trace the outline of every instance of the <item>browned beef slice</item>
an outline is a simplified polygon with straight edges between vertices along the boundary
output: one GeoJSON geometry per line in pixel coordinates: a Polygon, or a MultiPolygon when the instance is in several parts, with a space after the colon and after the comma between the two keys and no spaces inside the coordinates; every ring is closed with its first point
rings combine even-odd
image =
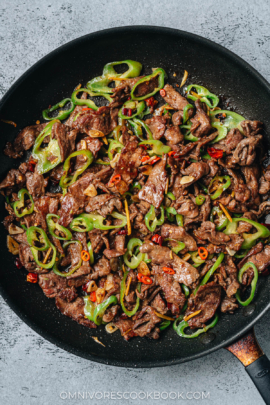
{"type": "Polygon", "coordinates": [[[153,137],[153,139],[158,140],[164,135],[166,128],[166,120],[164,117],[160,116],[154,116],[150,119],[147,119],[145,122],[149,127],[152,133],[153,137]]]}
{"type": "Polygon", "coordinates": [[[29,126],[23,129],[18,135],[15,140],[13,144],[9,142],[7,142],[4,152],[6,155],[12,158],[18,158],[22,156],[24,150],[29,150],[34,144],[37,137],[46,125],[47,124],[41,124],[39,125],[29,126]]]}
{"type": "Polygon", "coordinates": [[[259,121],[256,121],[246,120],[241,122],[241,126],[245,135],[245,136],[250,137],[258,134],[262,131],[263,123],[259,121]]]}
{"type": "MultiPolygon", "coordinates": [[[[136,319],[134,324],[133,327],[133,331],[138,335],[142,337],[147,336],[155,327],[155,325],[161,322],[161,318],[158,317],[155,313],[154,309],[150,306],[146,306],[136,315],[136,319]]],[[[154,337],[157,338],[158,336],[154,337]]]]}
{"type": "Polygon", "coordinates": [[[153,307],[158,313],[165,314],[167,312],[167,308],[166,304],[162,298],[160,294],[157,294],[151,303],[151,307],[153,307]]]}
{"type": "Polygon", "coordinates": [[[80,114],[72,124],[72,127],[80,131],[81,132],[91,136],[91,130],[96,130],[100,131],[104,133],[104,135],[108,135],[118,124],[118,109],[105,106],[100,108],[96,111],[90,110],[82,111],[80,114]]]}
{"type": "Polygon", "coordinates": [[[252,262],[257,268],[259,272],[261,272],[267,268],[270,264],[270,246],[268,245],[266,245],[261,252],[256,254],[252,256],[248,259],[248,262],[252,262]]]}
{"type": "Polygon", "coordinates": [[[234,263],[232,258],[228,255],[226,255],[224,260],[217,270],[214,275],[214,281],[216,282],[223,287],[226,292],[227,297],[231,297],[235,295],[240,286],[238,280],[238,272],[237,268],[234,263]]]}
{"type": "MultiPolygon", "coordinates": [[[[71,258],[71,268],[75,267],[79,262],[81,258],[81,251],[77,243],[74,243],[69,245],[69,250],[71,258]]],[[[89,262],[90,261],[82,261],[81,265],[74,273],[67,277],[67,279],[77,278],[78,277],[89,274],[91,272],[91,268],[89,262]]],[[[82,245],[82,250],[88,251],[87,245],[86,234],[82,232],[76,232],[73,234],[74,240],[80,241],[82,245]]]]}
{"type": "Polygon", "coordinates": [[[119,329],[121,333],[125,340],[129,340],[130,338],[134,336],[133,327],[134,323],[135,322],[130,319],[124,319],[118,318],[114,323],[119,329]]]}
{"type": "Polygon", "coordinates": [[[15,169],[11,169],[8,173],[6,177],[0,184],[0,190],[7,189],[11,191],[15,191],[17,189],[21,189],[25,184],[26,179],[24,174],[22,174],[19,170],[15,169]]]}
{"type": "Polygon", "coordinates": [[[80,207],[80,205],[77,200],[71,193],[67,193],[64,197],[61,203],[61,207],[59,211],[59,217],[60,215],[59,224],[65,226],[63,227],[67,227],[70,223],[75,215],[80,213],[81,212],[80,207]]]}
{"type": "Polygon", "coordinates": [[[116,235],[114,238],[114,247],[111,249],[105,249],[104,251],[104,255],[109,259],[122,256],[126,251],[127,250],[125,247],[125,235],[116,235]]]}
{"type": "Polygon", "coordinates": [[[191,329],[198,328],[203,328],[206,322],[212,318],[220,304],[221,300],[221,286],[220,286],[214,282],[211,282],[199,287],[195,297],[195,299],[193,294],[188,301],[188,306],[187,310],[185,314],[187,316],[197,311],[202,311],[197,315],[188,320],[188,323],[191,329]]]}
{"type": "Polygon", "coordinates": [[[238,308],[238,304],[237,303],[236,298],[230,297],[230,298],[226,296],[222,301],[221,304],[221,312],[226,313],[232,313],[238,308]]]}
{"type": "Polygon", "coordinates": [[[173,125],[178,126],[182,124],[183,115],[183,111],[181,109],[180,111],[176,111],[172,116],[172,121],[173,125]]]}
{"type": "Polygon", "coordinates": [[[90,198],[88,203],[84,210],[87,212],[91,212],[96,211],[101,215],[105,217],[110,214],[116,209],[119,211],[123,210],[122,209],[122,203],[120,199],[111,194],[101,194],[90,198]]]}
{"type": "Polygon", "coordinates": [[[226,147],[227,152],[229,152],[229,153],[234,150],[241,141],[242,141],[243,137],[239,130],[235,128],[232,128],[228,133],[224,141],[224,143],[226,147]]]}
{"type": "Polygon", "coordinates": [[[78,296],[78,294],[75,287],[73,286],[70,288],[66,288],[60,291],[58,295],[58,297],[62,299],[68,301],[66,302],[71,302],[75,300],[78,296]]]}
{"type": "Polygon", "coordinates": [[[159,208],[163,200],[165,191],[167,178],[166,166],[166,162],[167,158],[164,154],[161,160],[155,164],[150,174],[146,183],[142,188],[138,194],[138,197],[142,200],[146,201],[151,204],[156,208],[159,208]]]}
{"type": "MultiPolygon", "coordinates": [[[[163,98],[170,106],[177,110],[179,110],[183,111],[185,106],[190,103],[188,101],[188,100],[175,90],[171,85],[167,84],[164,87],[166,94],[163,98]]],[[[192,112],[192,110],[188,110],[191,112],[189,114],[193,113],[192,112]]]]}
{"type": "Polygon", "coordinates": [[[53,183],[58,183],[63,175],[64,174],[63,165],[64,164],[60,164],[54,168],[50,171],[50,179],[51,179],[53,183]]]}
{"type": "Polygon", "coordinates": [[[70,131],[68,127],[62,123],[56,122],[52,127],[51,135],[52,139],[57,139],[60,150],[61,158],[61,162],[65,162],[64,161],[71,153],[75,151],[75,143],[78,132],[78,131],[74,130],[70,131]]]}
{"type": "Polygon", "coordinates": [[[116,305],[109,307],[105,312],[102,318],[102,321],[107,323],[112,322],[114,318],[117,314],[120,308],[120,306],[119,305],[116,305]]]}
{"type": "Polygon", "coordinates": [[[45,194],[45,188],[47,184],[47,182],[44,178],[42,174],[39,174],[36,167],[34,173],[28,172],[26,174],[26,186],[29,192],[32,196],[35,199],[40,197],[45,194]]]}
{"type": "Polygon", "coordinates": [[[144,96],[153,92],[158,86],[158,77],[156,76],[148,81],[144,81],[137,86],[134,93],[135,96],[138,97],[144,96]]]}
{"type": "MultiPolygon", "coordinates": [[[[253,227],[253,225],[248,223],[244,221],[239,221],[238,224],[237,231],[239,234],[244,233],[250,233],[253,227]]],[[[254,221],[257,222],[257,219],[255,215],[251,212],[246,212],[245,214],[244,212],[243,218],[246,218],[254,221]]]]}
{"type": "Polygon", "coordinates": [[[161,229],[161,235],[163,239],[168,238],[175,239],[177,240],[185,243],[185,247],[190,251],[194,251],[197,250],[197,246],[196,242],[192,236],[187,233],[183,227],[175,225],[168,224],[164,224],[161,229]]]}
{"type": "Polygon", "coordinates": [[[91,242],[92,248],[94,253],[99,253],[104,243],[109,250],[109,242],[106,236],[108,233],[108,231],[104,231],[97,229],[93,229],[92,231],[88,232],[88,235],[91,242]]]}
{"type": "Polygon", "coordinates": [[[114,176],[121,175],[121,180],[114,186],[110,188],[122,194],[128,191],[129,186],[133,181],[136,177],[138,172],[138,167],[140,166],[142,157],[145,153],[144,149],[138,146],[138,142],[135,140],[131,140],[133,141],[128,142],[125,147],[121,151],[121,153],[118,161],[116,164],[114,171],[110,180],[111,181],[114,176]]]}
{"type": "Polygon", "coordinates": [[[198,216],[199,214],[199,208],[197,204],[196,206],[195,200],[194,202],[191,198],[182,196],[178,198],[173,205],[177,212],[178,213],[189,218],[194,218],[198,216]]]}
{"type": "Polygon", "coordinates": [[[95,280],[100,277],[103,277],[109,274],[111,270],[110,264],[109,260],[105,257],[103,256],[102,258],[98,260],[98,261],[94,266],[94,272],[91,276],[91,279],[95,280]]]}
{"type": "Polygon", "coordinates": [[[28,245],[24,244],[21,243],[19,247],[19,258],[23,266],[24,267],[29,271],[35,271],[37,266],[35,261],[34,260],[30,247],[28,245]]]}
{"type": "Polygon", "coordinates": [[[130,218],[131,222],[134,229],[139,231],[142,235],[146,235],[150,232],[146,226],[145,223],[144,214],[137,208],[139,207],[134,204],[132,204],[129,206],[130,218]]]}
{"type": "Polygon", "coordinates": [[[260,170],[258,166],[257,165],[254,165],[250,166],[242,166],[241,170],[245,178],[245,181],[247,186],[250,191],[251,195],[251,197],[254,201],[257,197],[259,192],[259,186],[258,182],[260,177],[260,170]]]}
{"type": "Polygon", "coordinates": [[[166,301],[171,304],[172,304],[172,313],[177,314],[180,312],[183,307],[185,303],[185,296],[182,292],[181,288],[178,282],[174,280],[172,276],[168,274],[163,272],[162,268],[160,267],[154,266],[156,267],[152,270],[156,275],[156,279],[161,288],[164,293],[166,301]]]}
{"type": "Polygon", "coordinates": [[[206,221],[201,224],[201,227],[194,231],[195,236],[202,240],[207,240],[211,243],[218,245],[223,244],[229,241],[230,241],[230,236],[225,234],[222,232],[218,232],[215,230],[215,226],[214,222],[206,221]]]}
{"type": "Polygon", "coordinates": [[[193,135],[200,138],[204,136],[209,134],[209,133],[212,129],[210,117],[208,116],[204,110],[203,106],[199,99],[195,101],[196,111],[195,117],[191,119],[192,125],[192,126],[190,130],[193,135]]]}
{"type": "Polygon", "coordinates": [[[190,180],[186,183],[185,182],[184,187],[190,186],[192,184],[200,179],[200,178],[209,174],[210,169],[208,164],[204,162],[197,162],[195,163],[190,163],[192,164],[186,168],[188,169],[183,170],[182,173],[186,176],[191,176],[190,180]]]}
{"type": "MultiPolygon", "coordinates": [[[[93,154],[95,158],[97,157],[98,153],[101,148],[103,144],[103,142],[98,138],[93,138],[89,136],[84,138],[78,143],[77,144],[76,149],[79,150],[90,150],[93,154]]],[[[74,168],[76,170],[85,164],[85,160],[83,155],[79,155],[76,159],[76,164],[74,168]]]]}
{"type": "Polygon", "coordinates": [[[63,299],[57,296],[55,300],[57,308],[61,311],[61,313],[69,317],[80,324],[84,326],[86,326],[90,328],[95,328],[97,327],[94,322],[91,321],[86,318],[85,319],[84,308],[84,303],[83,299],[79,296],[74,302],[70,303],[63,299]]]}
{"type": "Polygon", "coordinates": [[[197,269],[192,266],[187,262],[183,260],[171,251],[168,247],[164,247],[155,245],[151,242],[146,242],[140,247],[140,251],[144,253],[148,253],[148,257],[152,260],[152,264],[155,265],[167,267],[172,267],[176,272],[173,276],[174,279],[180,283],[183,283],[188,286],[192,284],[198,279],[199,275],[197,269]]]}
{"type": "Polygon", "coordinates": [[[257,136],[252,136],[248,138],[243,139],[238,145],[234,151],[233,154],[231,161],[232,164],[238,164],[241,166],[250,166],[254,161],[256,157],[256,149],[260,144],[262,139],[262,135],[255,135],[257,136]]]}
{"type": "Polygon", "coordinates": [[[43,291],[45,295],[49,298],[54,298],[59,292],[67,287],[67,282],[66,278],[56,275],[52,270],[50,273],[44,274],[39,275],[38,280],[39,280],[39,284],[43,291]]]}
{"type": "Polygon", "coordinates": [[[111,96],[114,100],[112,104],[110,105],[119,105],[123,104],[124,101],[126,101],[130,94],[130,92],[132,88],[135,84],[141,77],[135,77],[137,78],[133,78],[125,80],[120,84],[114,88],[112,89],[113,93],[111,96]]]}
{"type": "Polygon", "coordinates": [[[184,135],[182,134],[178,125],[175,125],[168,127],[164,135],[166,139],[171,145],[175,145],[178,144],[183,141],[184,137],[184,135]]]}

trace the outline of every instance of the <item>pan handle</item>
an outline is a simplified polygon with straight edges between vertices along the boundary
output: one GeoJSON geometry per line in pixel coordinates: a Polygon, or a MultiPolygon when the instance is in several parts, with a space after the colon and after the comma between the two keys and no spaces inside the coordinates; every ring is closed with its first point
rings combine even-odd
{"type": "Polygon", "coordinates": [[[246,370],[267,405],[270,405],[270,362],[266,355],[265,356],[257,341],[253,330],[252,330],[238,341],[230,346],[226,348],[238,358],[245,367],[246,370]]]}

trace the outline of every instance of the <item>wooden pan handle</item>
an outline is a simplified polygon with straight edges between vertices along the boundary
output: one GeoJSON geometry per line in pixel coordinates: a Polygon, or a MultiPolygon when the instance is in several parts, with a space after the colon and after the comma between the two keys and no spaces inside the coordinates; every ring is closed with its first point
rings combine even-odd
{"type": "Polygon", "coordinates": [[[260,393],[266,404],[266,405],[270,405],[270,362],[268,358],[264,354],[257,341],[253,329],[238,341],[234,343],[230,346],[225,348],[238,358],[245,367],[246,370],[260,393]]]}

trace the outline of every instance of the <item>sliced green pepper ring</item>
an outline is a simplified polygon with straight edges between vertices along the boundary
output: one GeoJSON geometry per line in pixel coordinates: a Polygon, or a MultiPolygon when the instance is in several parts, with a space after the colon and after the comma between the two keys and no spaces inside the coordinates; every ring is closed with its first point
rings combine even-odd
{"type": "Polygon", "coordinates": [[[113,295],[108,298],[108,299],[101,303],[96,306],[94,312],[93,316],[93,320],[96,325],[100,325],[102,322],[102,318],[106,310],[109,306],[113,304],[117,304],[118,301],[116,296],[113,295]]]}
{"type": "Polygon", "coordinates": [[[79,175],[83,173],[86,169],[93,161],[93,155],[91,151],[89,150],[78,150],[80,151],[73,152],[65,161],[63,167],[64,172],[60,180],[59,184],[62,189],[66,189],[76,181],[79,175]],[[80,156],[80,155],[85,156],[86,160],[83,166],[76,170],[75,172],[72,176],[68,176],[68,174],[70,167],[70,161],[73,157],[80,156]]]}
{"type": "Polygon", "coordinates": [[[240,304],[240,305],[245,306],[249,305],[253,299],[255,294],[255,291],[258,279],[258,271],[256,266],[251,262],[247,262],[240,270],[238,276],[238,280],[241,284],[242,282],[243,276],[245,272],[246,271],[250,268],[252,268],[254,273],[254,277],[251,283],[251,292],[250,296],[246,301],[242,301],[240,297],[240,291],[238,290],[235,296],[236,296],[237,300],[240,304]]]}
{"type": "Polygon", "coordinates": [[[247,222],[248,223],[254,226],[257,230],[258,231],[252,234],[243,233],[242,235],[244,239],[244,241],[241,246],[241,249],[245,250],[245,249],[249,250],[255,244],[257,239],[262,238],[264,239],[269,237],[270,236],[270,232],[267,227],[263,225],[249,219],[239,217],[241,218],[233,218],[231,223],[230,221],[224,231],[224,233],[229,235],[232,234],[237,234],[237,223],[241,221],[247,222]]]}
{"type": "Polygon", "coordinates": [[[81,88],[76,90],[72,93],[71,98],[72,102],[76,105],[84,106],[84,105],[96,111],[98,108],[94,102],[95,101],[93,101],[89,99],[80,99],[76,96],[80,93],[85,92],[90,95],[93,93],[88,89],[84,88],[81,88]]]}
{"type": "Polygon", "coordinates": [[[187,98],[192,100],[195,101],[199,98],[201,102],[204,102],[210,108],[216,108],[219,102],[219,99],[216,95],[212,93],[206,88],[202,86],[194,84],[192,84],[187,87],[187,98]],[[196,89],[197,93],[199,97],[197,97],[194,95],[190,94],[192,88],[196,89]]]}
{"type": "Polygon", "coordinates": [[[152,146],[152,150],[147,152],[150,154],[148,155],[157,155],[161,156],[164,154],[166,154],[171,151],[171,148],[168,146],[163,144],[161,141],[157,140],[148,140],[146,141],[140,142],[139,145],[150,145],[152,146]]]}
{"type": "Polygon", "coordinates": [[[137,118],[132,119],[134,120],[128,120],[129,123],[133,129],[136,136],[142,141],[144,141],[142,128],[143,129],[144,129],[146,133],[148,141],[149,140],[154,139],[151,131],[148,125],[143,121],[137,118]]]}
{"type": "Polygon", "coordinates": [[[163,224],[165,219],[164,214],[164,209],[161,205],[160,209],[161,213],[160,219],[157,219],[156,216],[155,212],[155,208],[152,204],[151,207],[149,211],[145,216],[145,223],[150,232],[154,232],[157,226],[159,226],[163,224]],[[151,221],[151,225],[150,223],[151,221]]]}
{"type": "Polygon", "coordinates": [[[171,238],[166,238],[165,241],[172,242],[173,242],[177,245],[172,247],[171,246],[171,250],[176,254],[180,253],[178,252],[184,249],[185,247],[185,243],[171,238]]]}
{"type": "Polygon", "coordinates": [[[48,224],[48,229],[51,235],[60,240],[68,240],[72,239],[72,235],[70,231],[68,229],[53,220],[55,219],[58,221],[60,218],[61,217],[55,214],[47,214],[46,218],[47,226],[48,224]],[[58,230],[60,234],[60,235],[55,234],[55,230],[58,230]],[[63,234],[64,234],[64,236],[60,236],[63,234]]]}
{"type": "Polygon", "coordinates": [[[174,222],[174,218],[175,220],[174,216],[178,214],[177,213],[174,207],[165,207],[167,218],[170,222],[174,222]]]}
{"type": "Polygon", "coordinates": [[[159,328],[161,331],[164,330],[170,326],[171,322],[172,321],[166,320],[164,320],[159,326],[159,328]]]}
{"type": "Polygon", "coordinates": [[[81,214],[75,218],[74,218],[70,224],[70,228],[72,231],[81,232],[86,232],[90,231],[94,228],[103,230],[107,230],[120,228],[126,226],[127,222],[127,217],[115,211],[114,211],[109,215],[114,218],[121,219],[122,221],[123,222],[119,225],[104,225],[103,222],[106,219],[100,215],[96,214],[87,214],[85,213],[81,214]]]}
{"type": "Polygon", "coordinates": [[[142,113],[146,106],[144,101],[139,102],[130,100],[129,100],[125,102],[119,111],[118,115],[120,118],[129,120],[134,119],[134,118],[142,113]],[[132,115],[128,116],[123,113],[124,109],[129,109],[133,110],[136,109],[136,110],[132,115]]]}
{"type": "Polygon", "coordinates": [[[183,114],[183,124],[184,124],[188,121],[189,117],[188,110],[189,112],[189,110],[194,108],[192,104],[188,104],[184,107],[183,114]]]}
{"type": "Polygon", "coordinates": [[[201,195],[198,195],[195,200],[196,205],[200,206],[201,205],[205,202],[205,196],[201,195]]]}
{"type": "Polygon", "coordinates": [[[217,129],[219,134],[218,135],[214,140],[209,143],[212,144],[216,143],[225,138],[226,138],[227,134],[227,128],[223,123],[219,122],[215,122],[211,124],[213,128],[217,129]]]}
{"type": "Polygon", "coordinates": [[[231,180],[229,176],[227,175],[223,176],[215,176],[211,181],[209,185],[208,194],[209,194],[211,199],[214,200],[218,198],[225,190],[229,188],[231,184],[231,180]],[[218,181],[219,184],[218,187],[214,193],[215,194],[210,194],[210,191],[213,184],[213,183],[217,181],[218,181]],[[224,182],[225,180],[225,184],[224,182]]]}
{"type": "Polygon", "coordinates": [[[47,236],[47,235],[43,229],[35,226],[32,226],[27,229],[26,233],[27,239],[29,246],[34,248],[38,251],[44,251],[50,248],[50,242],[47,236]],[[37,243],[42,246],[39,246],[35,243],[37,243]]]}
{"type": "Polygon", "coordinates": [[[186,285],[182,283],[181,286],[184,292],[186,299],[188,297],[190,293],[189,289],[186,285]]]}
{"type": "MultiPolygon", "coordinates": [[[[54,262],[53,271],[56,275],[63,277],[68,277],[74,273],[77,269],[81,267],[82,263],[82,259],[80,254],[80,258],[78,263],[72,269],[67,272],[62,273],[64,272],[59,271],[58,266],[58,264],[60,260],[54,262]]],[[[73,241],[68,241],[63,244],[63,248],[66,249],[70,244],[74,244],[76,243],[78,244],[80,248],[80,253],[82,250],[82,245],[80,241],[76,240],[71,240],[73,241]]],[[[58,258],[59,260],[59,257],[58,258]]]]}
{"type": "Polygon", "coordinates": [[[75,105],[70,98],[65,98],[60,102],[49,108],[42,111],[42,113],[43,119],[47,120],[51,120],[55,119],[62,120],[66,119],[73,111],[75,107],[75,105]],[[57,116],[55,117],[50,117],[49,114],[50,113],[60,108],[64,107],[67,103],[70,103],[71,105],[69,109],[65,110],[61,110],[59,111],[57,116]]]}
{"type": "Polygon", "coordinates": [[[198,251],[193,251],[195,252],[189,252],[189,253],[191,256],[191,258],[195,264],[194,263],[193,267],[198,267],[202,264],[205,263],[205,260],[201,259],[199,255],[198,251]]]}
{"type": "MultiPolygon", "coordinates": [[[[140,303],[140,299],[137,295],[136,302],[136,303],[133,309],[130,311],[127,310],[124,304],[124,299],[126,291],[126,280],[129,273],[130,272],[126,271],[123,276],[120,286],[120,302],[123,312],[129,317],[134,316],[137,311],[139,307],[140,303]]],[[[138,292],[140,292],[141,284],[142,283],[138,283],[137,288],[138,292]]]]}
{"type": "Polygon", "coordinates": [[[183,215],[179,214],[178,215],[177,213],[176,218],[177,225],[183,227],[184,225],[183,215]]]}
{"type": "Polygon", "coordinates": [[[33,199],[31,195],[28,191],[27,189],[23,188],[18,192],[18,196],[19,200],[14,202],[13,207],[14,212],[16,216],[20,218],[24,216],[32,213],[34,209],[34,203],[33,199]],[[25,206],[25,195],[26,197],[27,195],[31,202],[31,206],[29,208],[25,206]],[[25,207],[21,212],[18,211],[22,208],[25,207]]]}
{"type": "Polygon", "coordinates": [[[90,260],[90,264],[94,264],[94,254],[91,241],[90,240],[87,244],[88,250],[90,257],[89,262],[90,260]]]}
{"type": "Polygon", "coordinates": [[[137,81],[135,85],[133,87],[131,91],[131,99],[141,101],[139,100],[144,100],[151,97],[164,87],[164,82],[167,77],[166,73],[162,68],[158,68],[154,70],[154,72],[150,75],[146,76],[137,81]],[[150,81],[150,80],[156,78],[154,77],[158,77],[158,87],[155,88],[152,92],[140,97],[135,96],[135,92],[138,86],[143,83],[150,81]]]}
{"type": "MultiPolygon", "coordinates": [[[[240,132],[244,132],[241,126],[240,123],[246,119],[242,116],[234,112],[226,110],[216,110],[214,111],[210,111],[210,113],[211,123],[213,127],[215,122],[217,124],[221,122],[216,120],[216,115],[223,114],[227,115],[226,116],[222,121],[222,127],[226,127],[228,131],[234,128],[239,128],[240,132]]],[[[213,141],[217,141],[217,140],[220,135],[218,135],[218,137],[213,141]]],[[[219,128],[221,128],[216,126],[215,129],[216,127],[219,131],[219,128]]]]}
{"type": "Polygon", "coordinates": [[[144,254],[140,252],[136,255],[134,255],[134,251],[136,247],[141,246],[142,246],[143,242],[139,239],[137,238],[133,238],[131,239],[130,239],[127,245],[127,250],[123,257],[124,261],[124,262],[129,268],[133,269],[137,268],[140,263],[144,260],[144,254]]]}
{"type": "MultiPolygon", "coordinates": [[[[217,314],[215,314],[213,321],[208,325],[203,328],[199,329],[193,333],[189,335],[185,334],[184,330],[189,326],[188,322],[183,320],[180,323],[175,329],[178,335],[184,338],[193,338],[197,337],[201,334],[207,332],[209,329],[214,327],[217,323],[219,318],[217,314]]],[[[174,324],[176,322],[175,320],[174,324]]]]}
{"type": "Polygon", "coordinates": [[[218,206],[214,206],[212,210],[210,216],[210,221],[215,223],[217,232],[218,231],[220,231],[223,229],[227,226],[229,221],[222,210],[218,206]],[[217,217],[214,215],[217,214],[217,217]]]}
{"type": "MultiPolygon", "coordinates": [[[[55,263],[56,257],[57,255],[57,251],[54,245],[50,242],[49,243],[49,249],[52,249],[52,253],[53,252],[51,260],[47,263],[41,262],[39,259],[39,250],[38,250],[34,247],[32,247],[30,248],[35,261],[39,267],[43,268],[48,269],[52,268],[55,263]]],[[[28,229],[30,229],[29,227],[28,229]]]]}
{"type": "Polygon", "coordinates": [[[93,321],[94,313],[96,306],[90,299],[89,301],[89,296],[85,296],[84,298],[83,296],[84,304],[85,304],[84,309],[84,313],[87,318],[91,321],[93,321]]]}
{"type": "Polygon", "coordinates": [[[113,140],[109,140],[110,146],[109,144],[108,152],[108,156],[110,160],[113,160],[113,156],[114,157],[112,152],[115,151],[117,152],[115,153],[120,153],[124,146],[120,141],[113,140]]]}
{"type": "Polygon", "coordinates": [[[194,290],[194,294],[195,296],[200,286],[205,285],[220,265],[222,262],[225,256],[224,253],[220,253],[220,254],[213,265],[208,271],[205,275],[204,277],[197,288],[194,290]]]}

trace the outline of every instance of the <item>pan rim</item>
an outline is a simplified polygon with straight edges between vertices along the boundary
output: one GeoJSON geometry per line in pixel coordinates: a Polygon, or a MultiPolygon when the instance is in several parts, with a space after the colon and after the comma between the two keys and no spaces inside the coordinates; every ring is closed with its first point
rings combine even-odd
{"type": "MultiPolygon", "coordinates": [[[[156,26],[136,25],[131,26],[117,27],[97,31],[74,39],[60,46],[44,56],[28,69],[18,78],[4,95],[0,101],[0,110],[16,90],[18,86],[36,70],[53,58],[60,52],[73,46],[78,42],[87,40],[88,38],[92,40],[96,38],[109,35],[115,33],[139,31],[153,32],[157,30],[166,34],[176,35],[180,37],[195,41],[216,51],[240,65],[241,69],[248,71],[251,74],[260,82],[262,86],[268,90],[270,97],[270,85],[262,75],[246,61],[228,49],[210,40],[193,33],[172,28],[156,26]]],[[[169,360],[158,361],[154,359],[145,363],[139,360],[136,365],[134,362],[117,360],[106,360],[97,356],[88,354],[57,338],[51,335],[48,330],[43,330],[26,316],[18,307],[9,296],[0,283],[0,293],[4,300],[17,316],[33,330],[45,339],[54,344],[58,347],[80,357],[103,364],[113,366],[131,368],[148,368],[170,366],[190,361],[209,354],[224,347],[228,346],[242,336],[255,325],[258,321],[270,308],[270,303],[267,304],[263,310],[238,333],[224,340],[216,346],[207,349],[202,352],[188,356],[184,359],[169,360]]]]}

